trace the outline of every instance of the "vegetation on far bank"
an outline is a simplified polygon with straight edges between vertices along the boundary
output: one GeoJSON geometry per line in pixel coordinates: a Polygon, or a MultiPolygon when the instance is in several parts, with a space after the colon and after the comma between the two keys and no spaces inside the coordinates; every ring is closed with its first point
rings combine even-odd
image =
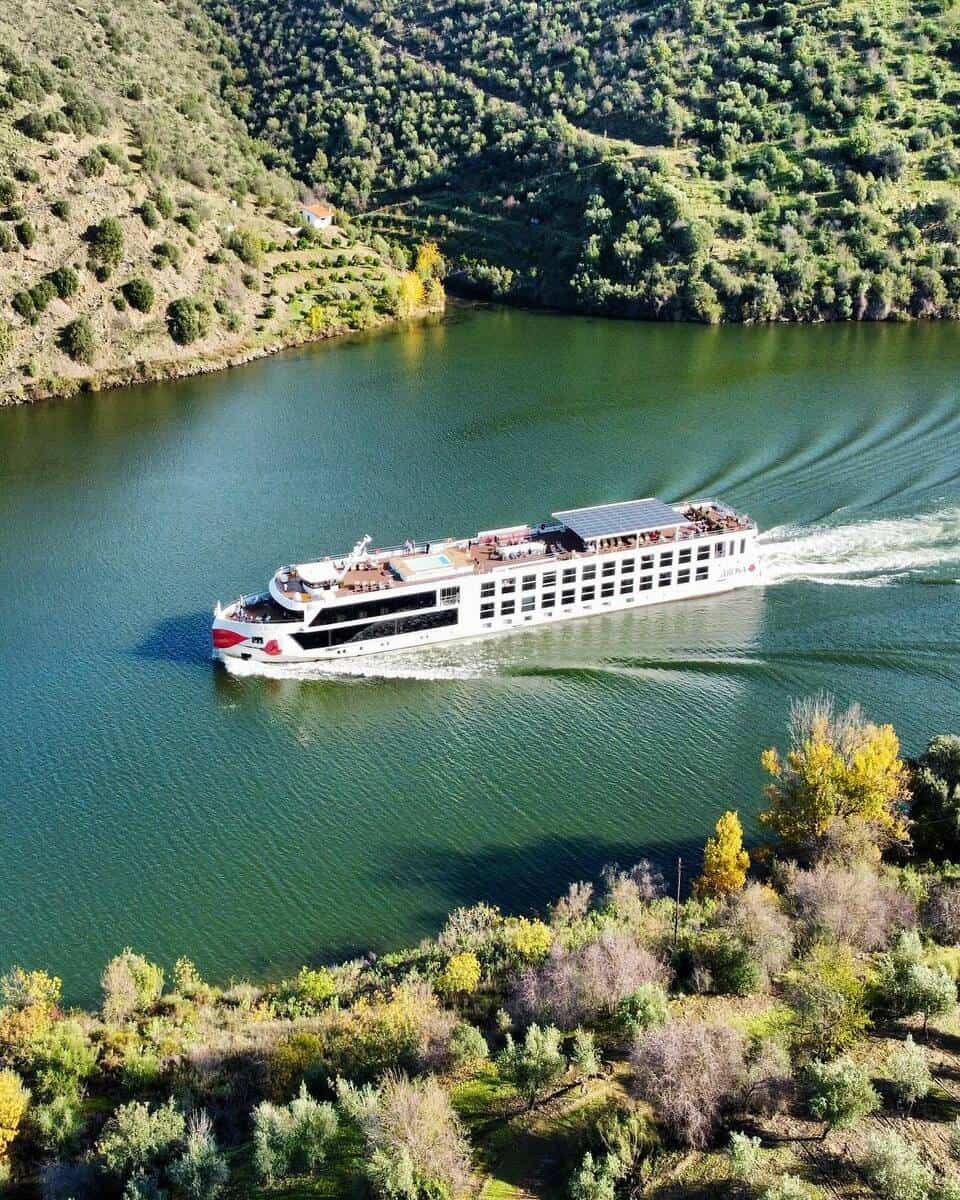
{"type": "Polygon", "coordinates": [[[253,132],[274,148],[274,161],[363,217],[366,228],[400,236],[438,238],[461,285],[494,296],[619,315],[704,321],[833,320],[957,316],[960,311],[959,9],[948,0],[773,1],[757,5],[709,0],[550,0],[532,5],[515,0],[379,0],[343,4],[328,0],[202,0],[224,31],[222,48],[232,63],[224,95],[253,132]]]}
{"type": "Polygon", "coordinates": [[[721,814],[690,896],[678,904],[651,863],[607,867],[599,884],[573,883],[544,916],[512,917],[482,903],[453,912],[438,936],[411,949],[331,966],[308,966],[276,985],[211,986],[185,958],[169,972],[128,948],[106,965],[99,1012],[63,1009],[60,981],[33,967],[12,966],[0,980],[0,1157],[8,1195],[48,1200],[348,1196],[393,1200],[548,1197],[582,1200],[699,1196],[770,1200],[873,1195],[885,1200],[954,1200],[960,1193],[960,1034],[957,1000],[960,941],[960,736],[935,736],[918,760],[903,761],[895,732],[821,696],[794,705],[787,753],[765,750],[769,844],[748,852],[735,810],[721,814]]]}
{"type": "Polygon", "coordinates": [[[311,195],[281,170],[266,167],[260,148],[219,96],[225,60],[217,52],[215,27],[195,5],[97,5],[95,12],[62,1],[17,3],[0,1],[0,401],[217,365],[291,343],[443,307],[437,259],[413,269],[417,246],[371,233],[363,238],[343,213],[333,229],[313,230],[302,222],[299,205],[311,195]]]}

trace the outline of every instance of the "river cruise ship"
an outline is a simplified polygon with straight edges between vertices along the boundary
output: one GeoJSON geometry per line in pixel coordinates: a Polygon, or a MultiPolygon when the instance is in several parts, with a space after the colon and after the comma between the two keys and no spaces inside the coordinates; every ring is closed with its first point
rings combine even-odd
{"type": "Polygon", "coordinates": [[[756,522],[716,500],[703,500],[671,506],[653,497],[553,513],[551,522],[486,530],[470,538],[449,538],[372,550],[370,536],[362,538],[350,553],[282,567],[274,575],[267,590],[215,608],[212,636],[215,657],[282,663],[321,661],[418,647],[456,639],[497,634],[635,607],[724,592],[761,582],[756,522]]]}

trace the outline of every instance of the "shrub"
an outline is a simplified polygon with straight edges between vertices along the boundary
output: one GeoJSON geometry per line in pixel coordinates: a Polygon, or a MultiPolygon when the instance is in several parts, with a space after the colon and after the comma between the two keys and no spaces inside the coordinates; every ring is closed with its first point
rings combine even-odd
{"type": "Polygon", "coordinates": [[[141,205],[139,211],[142,220],[145,226],[150,229],[156,228],[160,222],[160,215],[156,206],[152,200],[146,199],[141,205]]]}
{"type": "Polygon", "coordinates": [[[502,1078],[513,1085],[531,1109],[540,1096],[556,1084],[566,1071],[567,1065],[561,1049],[562,1034],[553,1026],[543,1028],[533,1023],[527,1030],[524,1040],[521,1044],[515,1043],[511,1034],[506,1034],[506,1045],[497,1059],[497,1069],[502,1078]]]}
{"type": "Polygon", "coordinates": [[[49,304],[57,295],[57,289],[49,278],[41,280],[30,289],[30,294],[35,308],[38,313],[45,311],[49,304]]]}
{"type": "Polygon", "coordinates": [[[90,256],[93,262],[103,269],[106,275],[122,260],[124,245],[123,228],[116,217],[107,217],[100,223],[89,227],[85,235],[88,243],[90,256]]]}
{"type": "Polygon", "coordinates": [[[866,1004],[866,988],[856,969],[856,965],[849,950],[841,945],[826,946],[817,945],[786,978],[786,997],[796,1014],[795,1037],[799,1051],[818,1058],[831,1058],[850,1048],[862,1037],[871,1022],[866,1004]]]}
{"type": "Polygon", "coordinates": [[[635,1036],[651,1027],[666,1024],[669,1009],[667,994],[661,986],[654,984],[645,984],[619,1002],[616,1012],[617,1023],[629,1036],[635,1036]]]}
{"type": "MultiPolygon", "coordinates": [[[[59,341],[60,347],[74,361],[88,365],[94,361],[97,345],[96,335],[90,322],[86,316],[81,316],[72,321],[61,330],[59,341]]],[[[105,999],[105,1014],[107,1009],[105,999]]]]}
{"type": "Polygon", "coordinates": [[[476,991],[480,981],[481,973],[480,965],[476,955],[470,952],[462,952],[451,957],[444,969],[437,978],[436,985],[439,992],[446,996],[469,995],[476,991]]]}
{"type": "Polygon", "coordinates": [[[339,1124],[332,1104],[314,1101],[303,1083],[298,1094],[287,1106],[277,1106],[265,1101],[258,1105],[253,1115],[254,1162],[259,1178],[269,1184],[284,1180],[294,1173],[313,1171],[323,1159],[329,1143],[336,1133],[339,1124]]]}
{"type": "Polygon", "coordinates": [[[11,300],[11,306],[14,312],[25,320],[31,323],[35,323],[38,317],[33,298],[30,292],[26,291],[20,291],[15,293],[11,300]]]}
{"type": "Polygon", "coordinates": [[[570,1200],[615,1200],[616,1184],[622,1173],[622,1166],[614,1155],[608,1154],[596,1160],[591,1152],[586,1152],[579,1167],[570,1179],[568,1190],[570,1200]]]}
{"type": "Polygon", "coordinates": [[[133,1102],[119,1107],[107,1123],[96,1145],[96,1151],[104,1167],[108,1172],[121,1178],[147,1171],[166,1161],[183,1138],[186,1126],[184,1118],[171,1102],[151,1111],[145,1103],[133,1102]]]}
{"type": "Polygon", "coordinates": [[[731,1175],[736,1179],[747,1181],[755,1174],[760,1162],[762,1152],[759,1138],[737,1132],[733,1132],[726,1152],[731,1175]]]}
{"type": "Polygon", "coordinates": [[[787,1174],[782,1176],[762,1193],[761,1200],[811,1200],[811,1193],[807,1184],[801,1179],[795,1175],[787,1174]]]}
{"type": "Polygon", "coordinates": [[[69,1147],[76,1139],[83,1127],[83,1121],[80,1103],[77,1099],[62,1095],[56,1097],[48,1103],[35,1106],[31,1113],[31,1119],[37,1140],[45,1150],[55,1153],[69,1147]]]}
{"type": "Polygon", "coordinates": [[[4,362],[14,347],[15,343],[15,335],[10,323],[0,317],[0,365],[4,362]]]}
{"type": "Polygon", "coordinates": [[[719,924],[747,947],[766,983],[779,974],[789,960],[793,949],[793,930],[780,898],[772,888],[754,882],[747,885],[742,892],[730,897],[718,915],[719,924]]]}
{"type": "Polygon", "coordinates": [[[892,1049],[887,1059],[886,1068],[899,1102],[910,1108],[920,1099],[924,1098],[929,1092],[932,1086],[932,1076],[928,1066],[925,1051],[913,1041],[909,1034],[902,1044],[892,1049]]]}
{"type": "Polygon", "coordinates": [[[15,226],[15,233],[19,241],[24,248],[29,249],[33,246],[36,240],[36,231],[30,220],[25,220],[18,222],[15,226]]]}
{"type": "Polygon", "coordinates": [[[51,272],[47,277],[55,289],[57,295],[62,299],[67,299],[75,295],[79,288],[79,274],[71,266],[62,266],[51,272]]]}
{"type": "Polygon", "coordinates": [[[52,1023],[36,1036],[33,1046],[32,1067],[37,1079],[38,1089],[45,1098],[64,1097],[75,1100],[79,1097],[82,1086],[93,1072],[97,1058],[97,1051],[91,1044],[82,1026],[76,1020],[64,1019],[52,1023]]]}
{"type": "Polygon", "coordinates": [[[135,1013],[149,1008],[158,1000],[162,992],[164,976],[162,968],[150,962],[144,957],[135,953],[129,947],[108,963],[101,978],[101,987],[104,995],[103,1006],[104,1017],[107,1021],[118,1022],[125,1020],[135,1013]]]}
{"type": "Polygon", "coordinates": [[[168,331],[172,339],[179,345],[188,345],[207,334],[210,323],[210,312],[206,304],[188,296],[171,302],[168,306],[166,315],[168,331]]]}
{"type": "Polygon", "coordinates": [[[913,836],[918,852],[938,860],[960,858],[960,735],[940,735],[930,740],[924,753],[910,763],[911,816],[914,822],[913,836]]]}
{"type": "Polygon", "coordinates": [[[251,230],[237,230],[232,233],[228,241],[228,246],[245,265],[253,267],[259,266],[262,262],[263,256],[263,244],[261,238],[251,230]]]}
{"type": "Polygon", "coordinates": [[[552,1021],[565,1028],[591,1024],[601,1015],[612,1015],[620,1001],[646,983],[664,984],[669,980],[670,970],[627,931],[606,929],[593,941],[570,949],[555,942],[543,963],[524,972],[515,989],[513,1007],[517,1013],[527,1018],[552,1021]]]}
{"type": "Polygon", "coordinates": [[[460,1196],[470,1185],[469,1148],[448,1097],[436,1079],[431,1076],[412,1081],[399,1074],[388,1074],[379,1089],[358,1089],[338,1078],[337,1089],[341,1104],[359,1123],[366,1146],[366,1171],[375,1192],[392,1200],[419,1200],[423,1197],[460,1196]]]}
{"type": "Polygon", "coordinates": [[[0,205],[6,206],[14,203],[17,197],[17,190],[15,182],[11,179],[7,177],[0,177],[0,205]]]}
{"type": "Polygon", "coordinates": [[[148,313],[154,305],[155,295],[153,285],[147,280],[141,277],[137,277],[126,282],[121,289],[126,300],[133,308],[142,313],[148,313]]]}
{"type": "Polygon", "coordinates": [[[928,1200],[934,1183],[933,1172],[922,1161],[915,1146],[895,1133],[872,1133],[868,1138],[863,1168],[869,1183],[879,1194],[882,1200],[928,1200]]]}
{"type": "Polygon", "coordinates": [[[0,225],[0,252],[8,252],[14,248],[15,242],[14,236],[8,228],[4,225],[0,225]]]}
{"type": "Polygon", "coordinates": [[[960,883],[944,883],[935,887],[931,892],[924,910],[924,920],[935,940],[943,945],[954,945],[960,942],[960,883]]]}
{"type": "Polygon", "coordinates": [[[486,1061],[489,1056],[489,1048],[481,1031],[470,1023],[462,1022],[455,1027],[450,1036],[449,1049],[452,1062],[455,1069],[466,1070],[473,1068],[486,1061]]]}
{"type": "Polygon", "coordinates": [[[543,921],[520,918],[511,927],[508,934],[511,947],[521,960],[532,961],[542,960],[548,952],[553,940],[553,932],[543,921]]]}
{"type": "Polygon", "coordinates": [[[715,1026],[689,1019],[671,1022],[660,1028],[648,1030],[637,1042],[632,1053],[639,1093],[654,1104],[665,1126],[677,1141],[691,1146],[704,1147],[714,1134],[724,1113],[738,1098],[745,1080],[745,1043],[742,1035],[732,1028],[715,1026]]]}
{"type": "Polygon", "coordinates": [[[878,965],[876,990],[880,1006],[894,1016],[904,1017],[919,1013],[923,1016],[925,1029],[931,1016],[943,1015],[952,1011],[957,1003],[957,988],[944,966],[930,967],[923,960],[923,952],[919,937],[915,932],[903,932],[892,950],[881,956],[878,965]]]}
{"type": "Polygon", "coordinates": [[[3,1160],[10,1145],[18,1133],[20,1125],[29,1105],[30,1093],[24,1086],[20,1076],[8,1069],[2,1069],[0,1073],[0,1163],[3,1160]]]}
{"type": "Polygon", "coordinates": [[[723,931],[717,933],[711,933],[699,939],[692,948],[695,981],[702,990],[712,990],[720,994],[744,996],[755,992],[761,985],[763,973],[759,965],[753,958],[750,949],[737,938],[723,931]]]}
{"type": "Polygon", "coordinates": [[[869,1072],[863,1065],[844,1059],[831,1062],[813,1060],[804,1072],[804,1084],[809,1111],[813,1118],[823,1122],[830,1129],[849,1127],[880,1106],[880,1098],[870,1082],[869,1072]]]}
{"type": "Polygon", "coordinates": [[[165,240],[153,246],[154,264],[159,270],[167,263],[179,271],[182,261],[181,250],[173,243],[165,240]]]}
{"type": "Polygon", "coordinates": [[[217,1146],[212,1124],[206,1112],[192,1115],[187,1125],[186,1142],[182,1155],[171,1163],[168,1174],[182,1200],[216,1200],[222,1193],[228,1180],[229,1173],[226,1161],[217,1146]]]}
{"type": "Polygon", "coordinates": [[[569,1051],[569,1067],[577,1079],[584,1080],[591,1078],[599,1074],[601,1070],[601,1062],[593,1033],[582,1029],[576,1029],[573,1035],[569,1051]]]}
{"type": "Polygon", "coordinates": [[[51,202],[51,212],[57,219],[65,221],[69,218],[71,211],[70,201],[64,199],[59,199],[51,202]]]}

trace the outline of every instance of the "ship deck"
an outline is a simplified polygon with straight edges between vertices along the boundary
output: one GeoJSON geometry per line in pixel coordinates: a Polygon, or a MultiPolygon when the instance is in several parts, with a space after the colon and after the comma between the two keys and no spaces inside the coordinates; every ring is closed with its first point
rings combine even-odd
{"type": "MultiPolygon", "coordinates": [[[[659,529],[636,535],[607,537],[598,540],[596,549],[584,546],[580,538],[569,529],[528,530],[525,536],[520,528],[449,543],[420,544],[413,550],[372,551],[366,560],[353,565],[330,592],[331,597],[351,596],[410,586],[414,583],[435,586],[453,583],[465,573],[482,574],[509,567],[520,570],[525,566],[586,557],[703,538],[727,531],[739,531],[756,528],[752,519],[716,507],[696,510],[688,521],[673,528],[659,529]],[[452,561],[448,570],[421,576],[401,574],[392,564],[401,561],[414,564],[439,550],[452,561]],[[543,551],[516,558],[509,557],[509,548],[527,539],[545,543],[543,551]]],[[[315,598],[300,590],[297,580],[292,579],[286,584],[280,583],[285,593],[293,600],[305,602],[315,598]]]]}

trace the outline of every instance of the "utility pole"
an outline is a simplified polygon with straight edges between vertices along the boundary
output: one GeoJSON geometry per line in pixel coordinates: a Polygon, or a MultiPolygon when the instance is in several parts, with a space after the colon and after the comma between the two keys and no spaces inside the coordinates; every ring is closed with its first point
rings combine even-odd
{"type": "Polygon", "coordinates": [[[675,948],[678,940],[679,919],[680,911],[680,901],[682,870],[682,858],[678,857],[677,861],[676,882],[675,910],[674,931],[673,944],[675,948]]]}

